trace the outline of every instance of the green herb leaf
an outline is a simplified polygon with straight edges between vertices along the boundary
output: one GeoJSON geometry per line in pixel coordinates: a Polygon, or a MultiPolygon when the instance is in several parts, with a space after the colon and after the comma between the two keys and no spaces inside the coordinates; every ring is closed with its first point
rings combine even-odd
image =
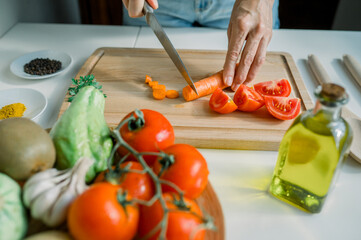
{"type": "Polygon", "coordinates": [[[74,87],[70,87],[68,88],[68,92],[70,96],[68,100],[68,102],[72,102],[72,101],[77,93],[78,93],[80,89],[86,86],[92,86],[101,91],[106,99],[107,95],[103,93],[102,89],[102,85],[99,84],[96,80],[94,76],[95,75],[88,75],[86,76],[80,76],[80,79],[72,79],[72,84],[76,86],[74,87]]]}

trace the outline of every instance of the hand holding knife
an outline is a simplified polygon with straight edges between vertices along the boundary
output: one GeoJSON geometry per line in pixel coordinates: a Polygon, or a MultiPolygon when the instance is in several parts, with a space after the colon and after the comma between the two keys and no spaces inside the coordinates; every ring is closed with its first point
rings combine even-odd
{"type": "Polygon", "coordinates": [[[188,84],[196,93],[198,95],[197,89],[196,89],[192,80],[188,72],[181,59],[176,50],[169,39],[161,26],[158,22],[154,14],[153,8],[145,1],[144,3],[143,12],[145,16],[147,24],[150,26],[162,45],[169,56],[181,74],[188,84]]]}

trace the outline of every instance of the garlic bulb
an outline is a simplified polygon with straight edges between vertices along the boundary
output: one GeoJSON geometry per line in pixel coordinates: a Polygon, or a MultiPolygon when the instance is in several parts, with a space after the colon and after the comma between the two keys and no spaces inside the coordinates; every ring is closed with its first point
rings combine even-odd
{"type": "Polygon", "coordinates": [[[60,171],[54,168],[49,169],[38,173],[34,175],[25,183],[23,191],[23,200],[26,207],[30,208],[31,214],[33,218],[42,220],[47,226],[54,227],[59,225],[65,221],[67,214],[68,208],[75,198],[87,189],[88,187],[85,182],[85,176],[90,166],[94,163],[94,159],[84,157],[79,159],[75,165],[72,168],[60,171]]]}

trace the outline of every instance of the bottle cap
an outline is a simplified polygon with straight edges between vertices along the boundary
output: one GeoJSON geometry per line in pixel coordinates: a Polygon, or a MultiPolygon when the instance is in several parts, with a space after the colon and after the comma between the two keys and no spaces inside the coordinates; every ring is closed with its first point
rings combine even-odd
{"type": "Polygon", "coordinates": [[[326,84],[322,84],[322,89],[320,94],[324,97],[328,98],[335,101],[344,99],[347,95],[345,89],[342,87],[336,84],[332,83],[324,83],[326,84]]]}
{"type": "Polygon", "coordinates": [[[315,93],[316,95],[322,103],[329,106],[333,106],[341,104],[342,105],[346,104],[348,101],[348,95],[343,87],[334,83],[324,83],[316,89],[315,93]]]}

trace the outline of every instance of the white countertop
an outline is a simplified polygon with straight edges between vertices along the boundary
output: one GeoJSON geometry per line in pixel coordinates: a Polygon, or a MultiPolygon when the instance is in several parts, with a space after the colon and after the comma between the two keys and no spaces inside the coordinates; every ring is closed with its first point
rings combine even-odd
{"type": "MultiPolygon", "coordinates": [[[[210,172],[210,180],[222,204],[226,226],[226,239],[292,239],[296,240],[313,239],[343,239],[352,240],[361,239],[361,229],[359,224],[361,217],[361,165],[349,158],[343,167],[335,188],[328,197],[321,213],[313,215],[298,210],[270,196],[266,191],[272,175],[277,156],[277,151],[258,151],[199,149],[208,161],[210,172]]],[[[45,24],[32,24],[18,23],[0,39],[0,90],[19,87],[32,88],[40,91],[48,98],[48,105],[44,113],[34,120],[45,128],[51,127],[56,120],[58,112],[71,81],[87,58],[99,47],[161,48],[160,44],[150,29],[134,27],[45,24]],[[41,80],[28,80],[17,77],[10,72],[9,66],[14,59],[27,53],[46,49],[61,50],[71,55],[73,62],[68,71],[53,78],[41,80]]],[[[316,83],[306,64],[308,53],[317,55],[332,79],[346,88],[350,96],[348,107],[361,117],[361,89],[353,80],[340,61],[343,54],[351,54],[361,63],[361,32],[341,31],[286,30],[275,30],[268,51],[282,51],[290,53],[293,57],[310,94],[313,99],[313,91],[316,83]]],[[[177,49],[200,49],[227,50],[226,31],[203,28],[166,28],[166,32],[177,49]]]]}

